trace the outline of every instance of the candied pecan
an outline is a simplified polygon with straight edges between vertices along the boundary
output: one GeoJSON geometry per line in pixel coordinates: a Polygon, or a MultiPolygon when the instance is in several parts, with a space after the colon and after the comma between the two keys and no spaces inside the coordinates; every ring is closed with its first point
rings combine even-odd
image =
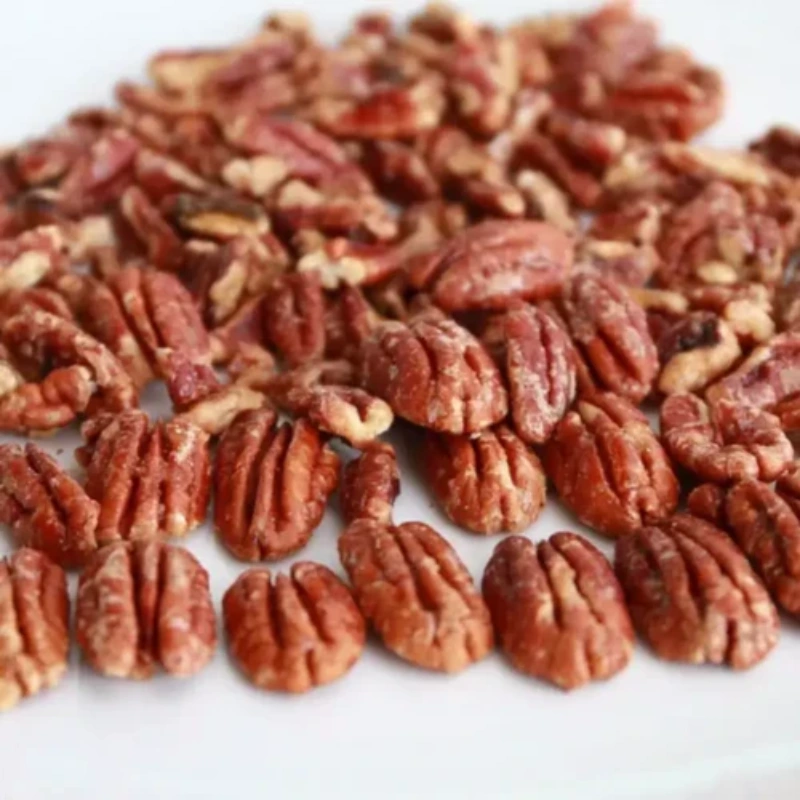
{"type": "Polygon", "coordinates": [[[158,667],[175,677],[187,677],[200,671],[212,657],[217,641],[215,614],[209,590],[208,573],[190,552],[182,548],[155,541],[143,542],[119,542],[106,546],[97,552],[80,575],[76,607],[76,638],[86,660],[93,669],[106,676],[133,679],[150,679],[158,667]]]}
{"type": "Polygon", "coordinates": [[[794,461],[778,480],[776,483],[776,490],[787,503],[794,509],[796,514],[800,517],[800,461],[794,461]]]}
{"type": "Polygon", "coordinates": [[[457,524],[476,533],[491,534],[524,530],[539,516],[545,504],[546,480],[539,460],[518,436],[503,424],[474,436],[452,436],[427,432],[421,452],[425,474],[434,495],[447,515],[457,524]]]}
{"type": "Polygon", "coordinates": [[[270,222],[263,207],[259,204],[221,195],[209,195],[199,196],[188,194],[179,194],[170,198],[167,213],[181,231],[188,235],[196,236],[224,242],[241,236],[255,238],[270,233],[270,222]]]}
{"type": "Polygon", "coordinates": [[[67,266],[63,251],[66,245],[63,231],[57,226],[50,225],[38,227],[22,233],[14,238],[0,240],[0,294],[15,289],[21,290],[34,286],[47,276],[61,271],[67,266]]]}
{"type": "Polygon", "coordinates": [[[81,566],[98,546],[96,531],[100,507],[49,455],[31,442],[24,447],[15,445],[0,445],[0,521],[11,526],[19,543],[43,552],[54,561],[64,567],[81,566]]]}
{"type": "Polygon", "coordinates": [[[555,226],[567,233],[574,233],[577,228],[577,221],[570,213],[569,201],[565,193],[544,172],[527,169],[521,171],[515,176],[514,183],[524,198],[528,212],[527,216],[533,219],[539,219],[555,226]]]}
{"type": "Polygon", "coordinates": [[[338,484],[340,460],[310,423],[301,419],[292,424],[275,425],[275,414],[267,409],[240,414],[222,436],[217,453],[215,469],[215,526],[225,546],[238,558],[245,561],[272,560],[288,555],[304,546],[321,520],[327,500],[338,484]]]}
{"type": "Polygon", "coordinates": [[[560,498],[581,521],[600,532],[610,536],[618,536],[667,517],[678,506],[679,486],[667,456],[643,414],[621,397],[605,393],[579,400],[575,409],[567,414],[558,425],[544,452],[544,463],[548,475],[553,481],[560,498]]]}
{"type": "Polygon", "coordinates": [[[375,441],[366,447],[360,455],[348,463],[344,470],[340,490],[340,505],[346,525],[364,518],[385,525],[391,524],[394,503],[400,492],[400,478],[395,450],[391,445],[385,442],[375,441]]]}
{"type": "Polygon", "coordinates": [[[215,389],[196,398],[183,407],[175,419],[192,423],[213,437],[222,434],[240,414],[261,409],[266,405],[267,399],[264,394],[246,386],[234,384],[220,385],[215,389]]]}
{"type": "Polygon", "coordinates": [[[142,189],[136,186],[130,186],[120,198],[119,207],[121,216],[127,223],[134,236],[146,252],[148,261],[159,269],[177,272],[183,265],[183,252],[181,239],[158,208],[152,203],[142,189]]]}
{"type": "Polygon", "coordinates": [[[401,142],[389,141],[365,142],[360,152],[360,162],[383,194],[389,199],[401,203],[421,202],[436,197],[440,192],[440,186],[423,157],[411,147],[401,142]]]}
{"type": "Polygon", "coordinates": [[[227,591],[223,600],[225,626],[232,656],[247,678],[258,688],[299,693],[331,682],[343,676],[360,657],[366,638],[365,622],[350,592],[343,582],[326,567],[312,562],[299,562],[292,566],[290,575],[278,573],[273,580],[269,570],[261,568],[251,569],[242,574],[227,591]]]}
{"type": "Polygon", "coordinates": [[[795,129],[788,126],[773,126],[763,136],[749,145],[750,150],[763,156],[770,163],[782,171],[793,177],[800,177],[800,133],[795,129]]]}
{"type": "Polygon", "coordinates": [[[446,540],[423,522],[407,522],[396,527],[368,519],[360,519],[349,525],[338,541],[340,559],[350,579],[357,603],[388,649],[405,660],[424,668],[448,672],[459,671],[484,657],[493,647],[493,635],[489,613],[467,570],[446,540]]]}
{"type": "Polygon", "coordinates": [[[587,361],[599,386],[614,391],[634,403],[640,402],[650,391],[658,371],[658,354],[648,328],[645,313],[617,282],[589,271],[583,271],[576,274],[567,287],[563,300],[566,318],[575,343],[587,361]]]}
{"type": "Polygon", "coordinates": [[[62,569],[49,561],[45,555],[32,549],[22,548],[12,555],[0,560],[0,698],[0,711],[8,710],[24,698],[53,687],[59,683],[67,669],[69,648],[69,602],[66,577],[62,569]]]}
{"type": "Polygon", "coordinates": [[[595,215],[587,234],[596,240],[609,241],[620,241],[640,245],[653,245],[657,240],[661,230],[662,219],[667,209],[667,203],[648,197],[633,198],[619,207],[603,211],[595,215]]]}
{"type": "Polygon", "coordinates": [[[660,260],[656,251],[650,244],[639,245],[629,242],[610,240],[602,240],[587,238],[580,243],[576,259],[582,267],[592,269],[626,286],[641,287],[648,283],[658,267],[660,260]]]}
{"type": "Polygon", "coordinates": [[[364,387],[389,403],[396,414],[416,424],[436,431],[456,434],[475,433],[502,420],[508,411],[507,395],[498,370],[483,347],[468,331],[450,319],[428,320],[423,317],[407,325],[390,321],[379,323],[361,349],[361,374],[364,387]]]}
{"type": "Polygon", "coordinates": [[[335,294],[327,296],[325,315],[325,357],[329,359],[355,359],[363,342],[367,339],[372,329],[378,322],[378,315],[367,301],[359,287],[343,283],[335,294]]]}
{"type": "Polygon", "coordinates": [[[560,532],[536,544],[520,536],[508,537],[496,547],[484,573],[482,587],[499,643],[514,667],[526,674],[545,679],[566,690],[577,688],[591,681],[609,679],[626,667],[632,655],[634,634],[621,589],[609,562],[590,542],[572,533],[560,532]]]}
{"type": "Polygon", "coordinates": [[[656,526],[645,527],[620,539],[615,550],[615,568],[623,588],[634,625],[662,659],[692,663],[726,663],[737,669],[749,668],[763,659],[777,643],[779,626],[777,612],[764,588],[739,549],[722,531],[705,521],[687,514],[678,514],[656,526]]]}
{"type": "Polygon", "coordinates": [[[783,286],[779,287],[776,293],[776,320],[781,331],[795,331],[800,332],[800,273],[785,282],[783,286]]]}
{"type": "Polygon", "coordinates": [[[769,287],[758,283],[747,282],[728,285],[693,286],[686,288],[685,294],[693,308],[710,311],[726,323],[732,329],[742,346],[749,347],[763,343],[770,339],[775,333],[774,311],[769,287]]]}

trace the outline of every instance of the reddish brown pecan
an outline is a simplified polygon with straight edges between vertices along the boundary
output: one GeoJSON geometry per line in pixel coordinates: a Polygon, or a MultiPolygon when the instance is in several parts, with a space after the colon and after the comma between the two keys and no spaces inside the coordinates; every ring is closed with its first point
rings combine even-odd
{"type": "Polygon", "coordinates": [[[436,197],[440,192],[439,184],[422,156],[411,147],[401,142],[387,141],[366,142],[360,152],[360,162],[385,197],[400,203],[422,202],[436,197]]]}
{"type": "Polygon", "coordinates": [[[182,233],[189,236],[195,236],[225,242],[240,237],[256,238],[270,234],[270,221],[264,209],[260,204],[222,195],[206,195],[178,194],[171,197],[164,203],[167,215],[182,233]]]}
{"type": "Polygon", "coordinates": [[[525,169],[517,173],[514,179],[514,183],[524,199],[527,210],[527,216],[532,219],[539,219],[561,229],[567,233],[574,233],[577,228],[577,221],[571,214],[569,200],[565,192],[560,189],[556,183],[543,172],[535,170],[525,169]]]}
{"type": "Polygon", "coordinates": [[[645,416],[621,397],[606,393],[579,400],[574,411],[569,412],[558,425],[544,452],[544,463],[548,475],[553,481],[560,498],[581,521],[600,532],[610,536],[618,536],[663,519],[673,512],[678,502],[679,486],[667,456],[649,425],[645,416]]]}
{"type": "Polygon", "coordinates": [[[337,293],[326,296],[325,325],[325,356],[329,359],[355,359],[362,345],[379,319],[377,314],[358,287],[342,284],[337,293]]]}
{"type": "Polygon", "coordinates": [[[766,591],[741,552],[723,532],[707,522],[687,514],[679,514],[655,526],[645,527],[620,539],[615,551],[615,569],[625,592],[627,602],[635,627],[662,659],[692,663],[726,663],[738,670],[752,667],[768,655],[778,640],[778,617],[766,591]]]}
{"type": "Polygon", "coordinates": [[[264,408],[267,403],[267,397],[262,393],[236,383],[227,385],[220,385],[215,389],[197,398],[182,408],[176,418],[193,424],[212,436],[217,436],[223,433],[240,414],[264,408]]]}
{"type": "Polygon", "coordinates": [[[67,266],[64,254],[66,243],[63,232],[59,227],[50,225],[40,227],[22,233],[14,238],[0,240],[0,294],[15,289],[22,290],[36,285],[47,276],[60,272],[67,266]]]}
{"type": "Polygon", "coordinates": [[[685,294],[693,308],[711,312],[730,327],[743,347],[749,348],[767,341],[774,335],[776,326],[774,318],[776,310],[773,306],[773,292],[770,287],[758,283],[747,282],[727,285],[693,286],[686,289],[685,294]]]}
{"type": "Polygon", "coordinates": [[[546,479],[538,458],[515,433],[505,426],[501,425],[471,437],[427,433],[421,453],[424,470],[432,491],[445,512],[455,523],[473,532],[487,534],[521,531],[530,525],[539,515],[544,507],[546,491],[546,479]]]}
{"type": "Polygon", "coordinates": [[[626,286],[637,287],[647,284],[658,267],[659,257],[655,249],[650,245],[639,245],[628,242],[599,240],[588,238],[580,243],[576,259],[582,268],[592,269],[626,286]]]}
{"type": "Polygon", "coordinates": [[[344,470],[340,490],[340,503],[342,512],[346,525],[361,519],[366,519],[387,525],[391,523],[394,503],[400,492],[400,478],[395,450],[391,445],[385,442],[376,441],[365,448],[359,456],[348,463],[344,470]]]}
{"type": "Polygon", "coordinates": [[[22,548],[12,555],[0,561],[0,712],[10,709],[22,699],[59,684],[67,668],[69,648],[69,602],[66,577],[62,569],[49,561],[45,555],[32,549],[22,548]]]}
{"type": "Polygon", "coordinates": [[[172,676],[187,677],[200,671],[212,657],[217,641],[215,614],[209,590],[208,573],[188,550],[158,542],[116,543],[103,548],[95,554],[80,576],[76,608],[76,638],[86,660],[93,669],[105,676],[132,679],[148,679],[159,666],[172,676]]]}
{"type": "Polygon", "coordinates": [[[408,324],[385,322],[378,325],[362,348],[361,361],[362,382],[365,388],[388,402],[396,414],[418,425],[438,431],[456,434],[475,433],[502,420],[508,411],[507,395],[498,370],[481,344],[466,330],[450,319],[429,320],[422,317],[408,324]]]}
{"type": "Polygon", "coordinates": [[[484,573],[482,588],[499,643],[513,665],[523,673],[550,681],[565,690],[577,688],[591,681],[609,679],[626,667],[632,655],[634,638],[632,625],[619,584],[609,563],[590,542],[572,533],[560,532],[536,544],[520,536],[508,537],[496,547],[484,573]]]}
{"type": "Polygon", "coordinates": [[[689,394],[675,394],[666,399],[660,410],[661,433],[666,450],[681,465],[703,480],[724,483],[753,478],[770,482],[780,476],[793,460],[794,451],[791,443],[783,432],[778,418],[753,406],[722,400],[710,408],[699,397],[689,394]]]}
{"type": "Polygon", "coordinates": [[[321,520],[327,500],[338,484],[340,459],[322,440],[316,429],[304,419],[276,426],[274,412],[263,410],[241,414],[223,435],[217,452],[215,470],[215,524],[222,541],[236,557],[246,561],[269,560],[280,558],[304,546],[321,520]]]}
{"type": "Polygon", "coordinates": [[[142,189],[137,186],[130,186],[120,198],[119,209],[122,217],[145,253],[149,262],[159,269],[174,271],[179,270],[183,264],[183,252],[181,239],[158,208],[152,203],[142,189]]]}
{"type": "Polygon", "coordinates": [[[341,678],[361,656],[366,636],[365,622],[348,589],[327,567],[310,562],[299,562],[292,566],[290,575],[279,573],[273,578],[267,569],[250,569],[240,576],[224,595],[223,604],[225,625],[232,656],[247,678],[258,688],[299,693],[341,678]]]}
{"type": "Polygon", "coordinates": [[[760,138],[749,145],[750,150],[761,155],[775,167],[793,177],[800,177],[800,134],[796,129],[786,126],[776,126],[771,128],[760,138]]]}
{"type": "Polygon", "coordinates": [[[493,633],[488,611],[468,572],[451,546],[434,530],[421,522],[408,522],[396,527],[362,518],[349,525],[338,541],[340,559],[349,576],[357,603],[388,649],[403,659],[424,668],[449,672],[459,671],[484,657],[493,647],[493,633]]]}

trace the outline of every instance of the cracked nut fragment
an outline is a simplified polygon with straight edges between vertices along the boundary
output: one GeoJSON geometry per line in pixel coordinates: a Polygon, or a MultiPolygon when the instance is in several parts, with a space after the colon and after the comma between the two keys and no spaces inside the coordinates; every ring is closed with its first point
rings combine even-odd
{"type": "Polygon", "coordinates": [[[340,459],[324,441],[315,427],[303,419],[277,426],[275,413],[265,409],[241,413],[223,435],[217,451],[215,469],[215,525],[222,542],[238,558],[244,561],[272,560],[281,558],[302,548],[308,541],[321,520],[329,497],[338,486],[340,459]]]}
{"type": "Polygon", "coordinates": [[[330,683],[342,677],[361,656],[366,636],[366,625],[363,617],[346,585],[325,566],[306,561],[293,564],[289,575],[279,573],[273,578],[268,569],[250,569],[241,575],[227,591],[223,600],[224,621],[232,657],[250,682],[260,689],[300,693],[330,683]]]}
{"type": "Polygon", "coordinates": [[[544,466],[561,499],[581,522],[608,536],[616,537],[668,517],[676,508],[679,495],[679,485],[667,456],[644,415],[621,397],[606,393],[578,401],[575,408],[558,425],[544,452],[544,466]]]}
{"type": "Polygon", "coordinates": [[[503,424],[474,436],[452,436],[427,432],[421,452],[424,471],[432,491],[447,516],[457,524],[475,533],[490,534],[522,531],[538,517],[544,507],[546,496],[546,479],[539,459],[515,433],[503,424]]]}
{"type": "Polygon", "coordinates": [[[359,456],[348,463],[344,469],[340,489],[340,504],[345,523],[349,524],[361,519],[366,519],[383,524],[390,524],[392,520],[394,503],[400,492],[400,477],[395,449],[386,442],[377,441],[368,445],[359,456]]]}
{"type": "Polygon", "coordinates": [[[81,574],[78,586],[76,609],[76,639],[85,659],[94,670],[105,676],[130,679],[149,679],[159,667],[174,677],[188,677],[202,670],[213,655],[217,640],[215,615],[209,588],[208,573],[188,550],[156,541],[113,543],[96,552],[81,574]]]}
{"type": "Polygon", "coordinates": [[[58,684],[67,670],[69,647],[69,602],[66,577],[63,570],[42,553],[32,549],[23,548],[0,561],[0,712],[9,710],[21,700],[58,684]]]}
{"type": "Polygon", "coordinates": [[[407,522],[395,527],[368,519],[362,519],[350,524],[339,539],[338,548],[341,561],[350,579],[359,608],[381,638],[386,647],[401,658],[423,668],[456,673],[484,657],[493,647],[493,634],[489,613],[468,572],[449,543],[428,526],[420,522],[407,522]]]}
{"type": "Polygon", "coordinates": [[[675,461],[703,480],[722,484],[752,478],[770,482],[780,476],[792,462],[794,455],[793,446],[781,428],[780,419],[758,408],[733,401],[722,400],[710,407],[700,398],[691,394],[675,394],[666,399],[660,410],[661,435],[665,448],[675,461]]]}
{"type": "Polygon", "coordinates": [[[615,568],[623,588],[634,625],[658,655],[666,660],[693,663],[727,664],[736,669],[747,669],[764,659],[777,643],[779,632],[777,612],[766,591],[743,554],[725,533],[702,519],[686,514],[679,514],[654,526],[645,527],[620,539],[615,550],[615,568]]]}
{"type": "Polygon", "coordinates": [[[526,674],[547,680],[566,690],[574,689],[594,680],[604,680],[614,676],[626,667],[632,655],[634,642],[633,628],[617,578],[605,557],[586,539],[569,532],[560,532],[537,544],[519,535],[506,538],[495,549],[484,573],[482,586],[484,598],[490,610],[498,642],[514,667],[526,674]]]}

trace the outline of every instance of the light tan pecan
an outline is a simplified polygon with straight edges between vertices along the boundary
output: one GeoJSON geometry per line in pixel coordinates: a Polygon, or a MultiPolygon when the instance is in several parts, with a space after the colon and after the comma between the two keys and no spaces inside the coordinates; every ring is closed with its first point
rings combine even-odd
{"type": "Polygon", "coordinates": [[[217,641],[215,615],[209,589],[208,573],[190,552],[182,548],[154,541],[144,542],[120,542],[106,546],[94,555],[81,574],[78,586],[76,609],[76,638],[86,660],[93,669],[105,676],[132,679],[151,678],[158,667],[175,677],[188,677],[200,671],[212,657],[217,641]]]}
{"type": "Polygon", "coordinates": [[[360,657],[366,638],[365,622],[348,588],[327,567],[310,562],[300,562],[293,565],[289,575],[278,573],[273,580],[269,571],[263,568],[251,569],[242,574],[227,591],[222,602],[225,625],[232,657],[248,679],[260,689],[301,693],[336,680],[343,676],[360,657]]]}
{"type": "Polygon", "coordinates": [[[767,342],[775,334],[776,326],[774,318],[776,312],[772,300],[773,292],[768,286],[751,282],[726,285],[692,286],[686,288],[685,294],[693,308],[713,313],[730,327],[743,347],[747,348],[767,342]]]}
{"type": "Polygon", "coordinates": [[[619,282],[626,286],[641,287],[648,283],[657,269],[660,260],[655,248],[648,244],[637,244],[632,242],[584,238],[579,245],[576,260],[581,267],[595,270],[601,274],[619,282]]]}
{"type": "Polygon", "coordinates": [[[0,243],[0,294],[15,289],[25,289],[37,285],[47,276],[60,272],[67,266],[64,251],[66,244],[62,230],[57,226],[40,226],[22,233],[12,239],[3,239],[0,243]]]}
{"type": "Polygon", "coordinates": [[[261,204],[222,195],[197,195],[185,193],[171,196],[166,207],[167,215],[185,236],[194,236],[224,242],[240,237],[257,238],[269,234],[271,229],[270,220],[261,204]]]}
{"type": "Polygon", "coordinates": [[[175,419],[193,424],[213,437],[223,433],[240,414],[264,408],[268,401],[265,395],[246,386],[234,383],[226,385],[219,385],[212,390],[199,396],[181,408],[175,419]]]}
{"type": "Polygon", "coordinates": [[[12,555],[0,560],[0,713],[16,705],[20,700],[57,685],[67,670],[69,646],[69,602],[66,577],[62,569],[48,560],[43,553],[23,547],[12,555]]]}
{"type": "Polygon", "coordinates": [[[625,592],[627,602],[635,627],[662,659],[692,663],[725,663],[737,669],[747,669],[765,658],[777,643],[779,628],[777,612],[763,586],[742,553],[726,534],[709,523],[688,514],[679,514],[656,525],[645,527],[620,539],[615,550],[615,569],[625,592]]]}
{"type": "Polygon", "coordinates": [[[348,463],[343,472],[340,490],[340,504],[345,523],[349,524],[361,519],[366,519],[387,525],[391,523],[394,503],[400,492],[400,477],[395,450],[389,443],[377,441],[367,446],[360,455],[348,463]]]}
{"type": "Polygon", "coordinates": [[[604,680],[614,676],[626,667],[632,655],[634,639],[633,629],[620,586],[609,563],[589,541],[572,533],[560,532],[536,544],[520,536],[507,537],[495,549],[484,573],[482,587],[499,643],[513,665],[523,673],[547,680],[566,690],[577,688],[593,680],[604,680]]]}
{"type": "Polygon", "coordinates": [[[368,519],[360,519],[349,525],[338,541],[340,559],[349,576],[357,603],[388,649],[403,659],[424,668],[448,672],[460,671],[486,655],[493,647],[493,633],[488,611],[468,572],[451,546],[434,530],[421,522],[408,522],[395,527],[368,519]]]}
{"type": "Polygon", "coordinates": [[[521,171],[515,176],[514,183],[524,198],[529,217],[533,219],[539,219],[555,226],[568,233],[574,233],[577,228],[577,222],[570,212],[570,206],[568,197],[557,184],[542,171],[526,169],[521,171]]]}

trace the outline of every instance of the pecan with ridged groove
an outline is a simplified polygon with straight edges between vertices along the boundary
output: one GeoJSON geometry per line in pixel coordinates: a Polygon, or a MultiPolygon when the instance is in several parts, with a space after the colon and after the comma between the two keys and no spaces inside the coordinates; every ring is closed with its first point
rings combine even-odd
{"type": "Polygon", "coordinates": [[[366,519],[385,524],[391,524],[394,503],[400,492],[400,477],[395,449],[389,443],[377,441],[367,446],[360,455],[348,463],[343,472],[339,495],[342,514],[347,525],[361,519],[366,519]]]}

